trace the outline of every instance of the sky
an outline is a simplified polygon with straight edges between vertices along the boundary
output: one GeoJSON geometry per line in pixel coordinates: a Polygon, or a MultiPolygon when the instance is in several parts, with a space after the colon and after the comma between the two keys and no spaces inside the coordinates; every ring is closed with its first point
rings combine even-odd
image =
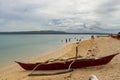
{"type": "Polygon", "coordinates": [[[49,30],[57,30],[71,32],[112,32],[110,31],[115,32],[120,31],[120,0],[0,0],[0,32],[9,31],[30,31],[49,30]]]}

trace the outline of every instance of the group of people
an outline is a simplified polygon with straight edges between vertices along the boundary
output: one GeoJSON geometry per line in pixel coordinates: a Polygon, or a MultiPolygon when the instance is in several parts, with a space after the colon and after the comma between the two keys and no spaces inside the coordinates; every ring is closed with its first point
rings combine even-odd
{"type": "MultiPolygon", "coordinates": [[[[71,42],[71,39],[73,38],[66,38],[65,41],[65,43],[71,42]]],[[[81,39],[77,39],[75,38],[76,41],[81,41],[81,39]]],[[[62,43],[64,40],[61,40],[62,43]]]]}

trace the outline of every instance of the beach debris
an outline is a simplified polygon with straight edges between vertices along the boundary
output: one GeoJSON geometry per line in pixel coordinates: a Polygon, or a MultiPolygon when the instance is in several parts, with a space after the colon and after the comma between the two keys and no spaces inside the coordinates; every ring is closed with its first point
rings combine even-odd
{"type": "Polygon", "coordinates": [[[90,74],[89,80],[99,80],[96,75],[92,74],[91,76],[90,74]]]}

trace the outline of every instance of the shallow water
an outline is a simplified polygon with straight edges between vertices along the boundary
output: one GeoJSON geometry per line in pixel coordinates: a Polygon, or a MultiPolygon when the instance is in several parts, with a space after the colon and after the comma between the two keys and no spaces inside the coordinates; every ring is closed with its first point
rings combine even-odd
{"type": "Polygon", "coordinates": [[[67,44],[65,39],[71,38],[70,42],[68,43],[73,42],[75,42],[78,38],[78,40],[80,39],[84,39],[88,37],[90,35],[0,35],[0,66],[2,66],[9,63],[13,63],[16,60],[20,60],[20,61],[22,60],[23,61],[28,58],[31,57],[44,54],[45,53],[56,49],[60,47],[65,44],[67,44]]]}

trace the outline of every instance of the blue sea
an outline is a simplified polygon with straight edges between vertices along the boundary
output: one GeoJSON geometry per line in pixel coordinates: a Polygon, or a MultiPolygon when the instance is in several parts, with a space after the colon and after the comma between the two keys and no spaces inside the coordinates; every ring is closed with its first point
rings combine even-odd
{"type": "Polygon", "coordinates": [[[17,60],[22,61],[26,60],[27,59],[31,59],[29,58],[36,56],[34,57],[42,55],[50,51],[53,51],[59,48],[64,45],[68,44],[72,42],[75,42],[78,38],[78,40],[81,39],[85,39],[89,37],[89,35],[0,35],[0,67],[5,65],[8,64],[12,63],[17,60]],[[70,42],[68,42],[68,40],[70,37],[70,42]],[[66,44],[66,40],[67,38],[67,42],[66,44]]]}

